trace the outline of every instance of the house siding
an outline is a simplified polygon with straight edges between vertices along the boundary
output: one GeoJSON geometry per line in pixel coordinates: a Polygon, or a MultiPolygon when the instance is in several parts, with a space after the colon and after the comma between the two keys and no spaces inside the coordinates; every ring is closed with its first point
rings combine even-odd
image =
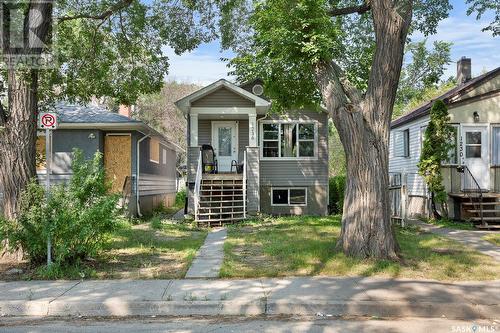
{"type": "Polygon", "coordinates": [[[327,113],[304,110],[295,110],[288,113],[284,116],[270,116],[266,119],[276,120],[280,119],[294,121],[316,121],[318,126],[318,138],[317,159],[307,160],[272,160],[260,159],[261,211],[272,214],[304,214],[323,215],[327,214],[328,198],[328,117],[327,113]],[[307,187],[309,198],[307,206],[301,207],[271,207],[270,202],[270,188],[273,187],[307,187]]]}
{"type": "Polygon", "coordinates": [[[254,107],[256,103],[235,93],[231,91],[224,87],[223,87],[207,95],[196,100],[191,103],[191,107],[254,107]]]}
{"type": "Polygon", "coordinates": [[[429,123],[429,117],[424,117],[404,125],[395,129],[391,130],[389,145],[389,172],[406,174],[407,178],[403,180],[407,185],[407,190],[409,195],[420,196],[426,196],[426,188],[424,180],[418,173],[418,167],[421,151],[421,129],[429,123]],[[397,131],[403,131],[409,129],[409,157],[396,157],[401,154],[402,147],[394,144],[397,131]]]}
{"type": "MultiPolygon", "coordinates": [[[[242,161],[243,153],[249,144],[249,120],[233,119],[223,119],[222,121],[238,121],[238,158],[242,161]]],[[[212,145],[212,122],[217,120],[202,119],[198,121],[198,143],[200,146],[204,144],[208,144],[212,145]]]]}

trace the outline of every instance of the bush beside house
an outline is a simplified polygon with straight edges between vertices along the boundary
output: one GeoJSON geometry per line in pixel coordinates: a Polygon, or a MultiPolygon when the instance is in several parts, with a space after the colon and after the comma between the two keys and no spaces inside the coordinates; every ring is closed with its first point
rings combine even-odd
{"type": "Polygon", "coordinates": [[[106,240],[108,233],[115,229],[118,223],[119,215],[117,204],[119,198],[115,195],[110,195],[108,191],[110,187],[105,180],[105,174],[102,164],[102,156],[97,152],[92,160],[84,161],[81,151],[74,150],[72,167],[73,175],[69,183],[53,186],[50,192],[49,199],[45,200],[45,189],[33,180],[22,194],[20,204],[20,212],[16,221],[6,221],[0,224],[0,237],[8,239],[11,249],[21,247],[32,264],[38,264],[44,262],[47,252],[47,240],[50,234],[52,242],[52,256],[54,261],[58,266],[77,262],[87,257],[96,255],[102,248],[106,240]]]}
{"type": "Polygon", "coordinates": [[[329,214],[341,214],[343,210],[344,195],[345,191],[346,181],[346,175],[338,175],[340,176],[329,177],[329,214]]]}

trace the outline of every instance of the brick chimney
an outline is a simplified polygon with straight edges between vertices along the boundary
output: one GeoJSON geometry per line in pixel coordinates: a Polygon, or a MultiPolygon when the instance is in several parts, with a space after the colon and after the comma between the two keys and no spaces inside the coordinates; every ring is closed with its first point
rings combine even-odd
{"type": "Polygon", "coordinates": [[[119,114],[125,116],[131,119],[132,107],[128,105],[120,104],[119,109],[119,114]]]}
{"type": "Polygon", "coordinates": [[[462,84],[471,79],[471,58],[463,57],[457,62],[457,81],[459,85],[462,84]]]}

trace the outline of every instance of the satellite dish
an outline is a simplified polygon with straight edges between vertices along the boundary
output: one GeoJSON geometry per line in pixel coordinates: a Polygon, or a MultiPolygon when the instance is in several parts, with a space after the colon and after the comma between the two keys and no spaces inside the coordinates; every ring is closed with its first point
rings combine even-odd
{"type": "Polygon", "coordinates": [[[262,85],[258,84],[254,85],[252,89],[252,93],[258,96],[261,96],[263,94],[264,90],[262,85]]]}

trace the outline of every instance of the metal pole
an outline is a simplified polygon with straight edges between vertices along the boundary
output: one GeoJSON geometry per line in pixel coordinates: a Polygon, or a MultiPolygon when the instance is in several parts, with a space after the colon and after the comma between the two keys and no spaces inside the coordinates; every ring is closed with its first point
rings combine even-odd
{"type": "MultiPolygon", "coordinates": [[[[49,198],[50,194],[50,180],[51,173],[52,151],[52,137],[50,129],[46,129],[46,202],[48,203],[49,198]]],[[[47,266],[50,266],[52,264],[51,249],[52,248],[50,230],[49,232],[47,242],[47,266]]]]}

